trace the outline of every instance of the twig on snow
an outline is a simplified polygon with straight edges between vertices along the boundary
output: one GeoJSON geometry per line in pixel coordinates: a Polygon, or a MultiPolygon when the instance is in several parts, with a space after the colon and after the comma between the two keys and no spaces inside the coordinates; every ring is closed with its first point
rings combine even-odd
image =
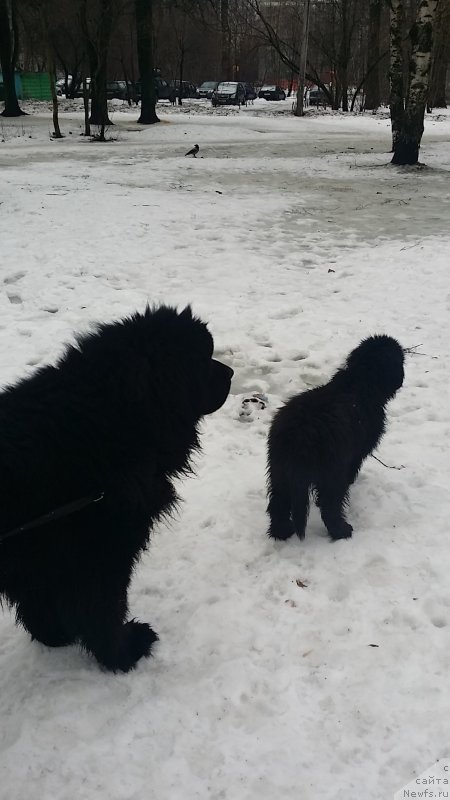
{"type": "Polygon", "coordinates": [[[424,356],[429,357],[436,360],[440,357],[436,356],[429,356],[429,355],[425,353],[417,352],[417,348],[421,346],[423,344],[419,344],[408,348],[403,348],[403,351],[405,354],[412,355],[424,356]]]}
{"type": "Polygon", "coordinates": [[[401,470],[401,469],[405,468],[405,465],[396,466],[390,465],[388,465],[376,456],[372,454],[371,455],[372,457],[385,467],[391,469],[401,470]]]}

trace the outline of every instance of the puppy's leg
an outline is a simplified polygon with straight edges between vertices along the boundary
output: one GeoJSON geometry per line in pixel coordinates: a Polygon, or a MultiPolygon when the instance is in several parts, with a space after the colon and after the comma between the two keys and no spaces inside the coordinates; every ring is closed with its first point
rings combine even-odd
{"type": "Polygon", "coordinates": [[[297,535],[301,540],[305,538],[305,531],[309,510],[309,482],[302,476],[294,476],[292,483],[291,495],[292,511],[292,515],[295,531],[297,535]]]}
{"type": "Polygon", "coordinates": [[[317,504],[320,510],[321,516],[331,538],[334,540],[342,539],[351,537],[353,529],[351,525],[346,521],[344,514],[344,510],[348,495],[348,482],[344,481],[336,476],[335,480],[327,479],[327,481],[322,481],[317,487],[317,504]]]}
{"type": "Polygon", "coordinates": [[[280,540],[286,540],[292,536],[295,532],[294,524],[290,516],[290,498],[289,493],[272,492],[267,509],[270,519],[270,523],[268,533],[269,537],[280,540]]]}
{"type": "Polygon", "coordinates": [[[270,523],[268,533],[269,537],[280,540],[286,540],[296,532],[291,517],[291,501],[290,488],[287,480],[284,475],[272,465],[269,467],[268,486],[268,494],[269,500],[267,511],[270,518],[270,523]]]}
{"type": "Polygon", "coordinates": [[[36,640],[49,647],[57,647],[66,646],[74,643],[75,639],[64,627],[58,615],[56,605],[58,600],[50,595],[46,596],[38,590],[33,592],[33,597],[22,599],[18,604],[16,610],[16,619],[31,635],[32,639],[36,640]]]}

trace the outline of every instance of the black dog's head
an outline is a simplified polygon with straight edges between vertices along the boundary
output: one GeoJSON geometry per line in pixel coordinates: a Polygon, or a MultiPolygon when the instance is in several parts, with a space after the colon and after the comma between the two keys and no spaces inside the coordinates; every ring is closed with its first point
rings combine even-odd
{"type": "Polygon", "coordinates": [[[198,419],[202,416],[213,413],[221,407],[229,394],[233,369],[212,358],[214,346],[213,339],[205,323],[193,315],[189,306],[179,313],[176,309],[166,306],[161,306],[155,309],[147,308],[144,314],[137,314],[122,323],[128,327],[134,339],[133,344],[134,349],[139,350],[150,372],[151,386],[156,393],[166,393],[165,400],[168,406],[182,407],[190,418],[198,419]]]}
{"type": "Polygon", "coordinates": [[[234,373],[231,368],[219,361],[211,358],[208,378],[204,395],[202,415],[210,414],[219,409],[223,404],[227,398],[230,390],[232,377],[234,373]]]}
{"type": "Polygon", "coordinates": [[[404,351],[398,341],[388,335],[374,335],[362,341],[360,345],[351,352],[346,361],[345,370],[351,378],[361,389],[374,394],[386,401],[393,397],[403,383],[404,377],[404,351]]]}
{"type": "Polygon", "coordinates": [[[233,370],[228,366],[217,360],[212,358],[214,347],[213,338],[207,328],[206,324],[192,314],[191,309],[188,305],[178,317],[181,327],[180,332],[184,331],[183,336],[185,345],[190,342],[187,358],[189,372],[188,381],[193,390],[195,395],[199,402],[198,408],[201,416],[213,413],[223,405],[230,391],[233,370]]]}

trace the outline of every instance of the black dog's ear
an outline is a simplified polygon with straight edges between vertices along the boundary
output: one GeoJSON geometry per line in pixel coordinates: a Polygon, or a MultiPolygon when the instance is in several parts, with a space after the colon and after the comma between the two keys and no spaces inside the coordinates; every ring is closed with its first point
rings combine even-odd
{"type": "Polygon", "coordinates": [[[180,314],[180,317],[190,320],[193,318],[192,309],[190,305],[187,305],[180,314]]]}

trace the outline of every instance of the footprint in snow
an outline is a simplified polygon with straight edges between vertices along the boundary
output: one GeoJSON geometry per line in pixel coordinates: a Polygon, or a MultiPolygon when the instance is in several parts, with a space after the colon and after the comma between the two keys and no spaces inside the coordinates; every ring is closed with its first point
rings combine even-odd
{"type": "Polygon", "coordinates": [[[250,395],[247,395],[242,398],[238,414],[239,421],[248,423],[254,421],[263,417],[268,405],[268,399],[266,394],[257,392],[255,392],[250,395]]]}

